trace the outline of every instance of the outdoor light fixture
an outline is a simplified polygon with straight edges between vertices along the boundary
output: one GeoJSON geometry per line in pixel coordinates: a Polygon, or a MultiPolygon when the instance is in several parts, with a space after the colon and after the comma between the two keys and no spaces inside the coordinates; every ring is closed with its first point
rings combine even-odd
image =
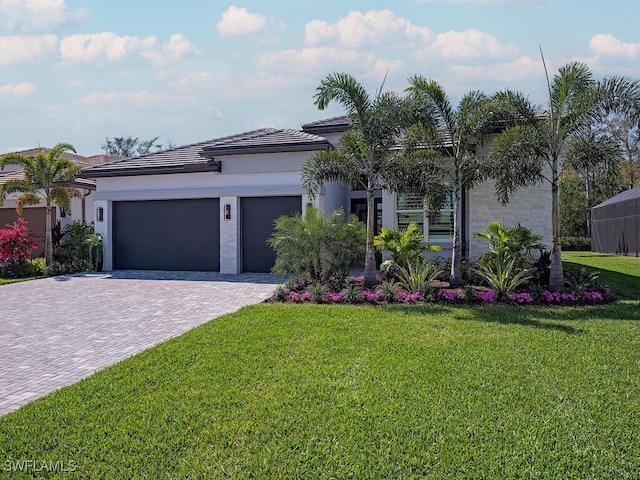
{"type": "Polygon", "coordinates": [[[229,204],[225,204],[224,207],[224,219],[226,220],[230,220],[231,218],[231,205],[229,204]]]}
{"type": "Polygon", "coordinates": [[[103,207],[97,207],[96,212],[96,219],[98,222],[102,222],[104,219],[104,212],[103,207]]]}

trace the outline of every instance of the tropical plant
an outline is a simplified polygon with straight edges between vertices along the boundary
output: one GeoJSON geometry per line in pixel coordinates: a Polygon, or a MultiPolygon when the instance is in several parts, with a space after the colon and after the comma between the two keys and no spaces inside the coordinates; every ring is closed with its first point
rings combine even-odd
{"type": "Polygon", "coordinates": [[[488,266],[498,261],[504,263],[514,259],[514,269],[519,270],[528,267],[533,259],[534,252],[542,252],[546,246],[542,243],[543,236],[534,234],[532,230],[519,224],[512,227],[503,225],[494,221],[487,226],[486,230],[474,233],[474,237],[484,240],[489,241],[489,252],[482,257],[480,261],[483,265],[488,266]]]}
{"type": "Polygon", "coordinates": [[[102,259],[103,255],[102,247],[102,236],[97,233],[92,233],[87,236],[84,242],[89,252],[89,266],[91,270],[97,271],[101,270],[102,259]]]}
{"type": "Polygon", "coordinates": [[[383,227],[378,235],[374,239],[374,244],[379,250],[390,253],[390,259],[382,264],[383,270],[391,266],[406,267],[411,264],[415,264],[422,259],[426,251],[441,251],[442,249],[439,245],[429,244],[425,244],[423,234],[416,223],[412,222],[404,230],[400,230],[388,227],[383,227]]]}
{"type": "Polygon", "coordinates": [[[277,274],[306,273],[313,282],[325,281],[330,275],[340,274],[352,263],[358,263],[362,259],[364,243],[364,225],[355,218],[347,219],[342,209],[325,216],[315,207],[308,206],[303,216],[299,213],[289,216],[283,216],[276,219],[274,232],[267,242],[276,252],[276,260],[272,271],[277,274]]]}
{"type": "Polygon", "coordinates": [[[397,266],[394,270],[395,279],[397,284],[408,292],[423,292],[428,289],[431,283],[435,281],[442,272],[442,270],[432,263],[428,263],[424,261],[417,261],[415,262],[410,262],[405,266],[397,266]]]}
{"type": "Polygon", "coordinates": [[[486,142],[492,126],[490,116],[485,115],[483,107],[487,101],[486,95],[478,91],[471,91],[464,95],[458,106],[454,107],[445,90],[438,82],[419,75],[410,79],[410,85],[407,90],[414,122],[406,137],[402,154],[413,163],[421,166],[419,175],[412,175],[413,182],[405,182],[412,191],[424,195],[427,201],[429,218],[434,220],[447,201],[452,201],[453,217],[452,250],[450,280],[452,286],[462,285],[461,261],[462,257],[462,192],[487,177],[480,159],[476,154],[476,148],[486,142]]]}
{"type": "Polygon", "coordinates": [[[533,276],[529,269],[516,269],[516,257],[508,259],[501,257],[496,257],[494,262],[490,266],[481,265],[475,266],[475,271],[498,296],[498,301],[508,298],[508,295],[513,292],[519,287],[527,283],[533,276]]]}
{"type": "Polygon", "coordinates": [[[585,64],[574,62],[561,67],[556,75],[550,81],[547,73],[548,106],[543,116],[538,115],[540,110],[529,102],[523,95],[513,92],[500,92],[493,97],[491,104],[493,117],[507,122],[507,128],[495,138],[489,159],[491,175],[495,180],[497,196],[505,204],[517,190],[547,181],[551,187],[551,219],[553,239],[551,253],[551,270],[549,288],[553,291],[561,291],[563,287],[563,277],[560,238],[559,204],[560,168],[564,153],[565,141],[590,128],[594,120],[610,112],[636,108],[640,94],[640,83],[620,77],[613,77],[596,83],[590,70],[585,64]],[[519,123],[513,127],[510,122],[513,118],[519,123]]]}
{"type": "Polygon", "coordinates": [[[302,170],[302,184],[313,198],[324,184],[331,182],[337,182],[362,189],[366,192],[367,210],[364,282],[367,287],[373,286],[376,282],[375,248],[373,239],[375,234],[374,197],[375,191],[383,187],[385,167],[389,160],[393,148],[397,146],[401,134],[406,122],[406,112],[402,98],[393,92],[382,92],[382,87],[372,99],[365,89],[353,76],[343,73],[335,73],[329,75],[322,80],[316,91],[314,104],[323,111],[331,102],[336,101],[342,105],[351,119],[352,128],[342,136],[336,149],[318,152],[306,161],[302,170]]]}
{"type": "Polygon", "coordinates": [[[16,201],[16,211],[21,217],[23,208],[28,205],[36,205],[44,201],[46,209],[45,224],[45,258],[48,266],[52,261],[53,251],[51,214],[53,203],[69,211],[71,198],[80,194],[73,186],[75,180],[80,170],[79,166],[75,165],[69,160],[62,156],[67,152],[75,152],[75,148],[71,145],[66,143],[59,143],[46,153],[39,152],[32,158],[16,153],[10,153],[3,156],[0,160],[0,169],[4,169],[5,165],[17,165],[22,166],[25,178],[10,180],[0,187],[0,206],[4,203],[7,195],[16,192],[21,192],[16,201]]]}

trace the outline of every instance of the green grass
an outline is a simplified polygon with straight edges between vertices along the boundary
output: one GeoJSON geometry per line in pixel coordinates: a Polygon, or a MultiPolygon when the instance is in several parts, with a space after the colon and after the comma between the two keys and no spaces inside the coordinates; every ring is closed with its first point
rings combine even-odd
{"type": "Polygon", "coordinates": [[[2,285],[21,282],[38,279],[39,278],[45,278],[43,277],[37,277],[17,278],[1,278],[0,276],[0,285],[2,285]]]}
{"type": "Polygon", "coordinates": [[[617,298],[640,300],[640,258],[636,257],[615,256],[589,252],[563,252],[563,265],[586,266],[598,270],[602,281],[612,287],[617,298]]]}
{"type": "Polygon", "coordinates": [[[13,460],[55,461],[74,466],[78,478],[640,478],[640,301],[627,300],[603,306],[566,308],[491,306],[464,308],[437,306],[364,307],[267,304],[252,306],[209,323],[0,418],[0,475],[21,478],[2,469],[13,460]]]}

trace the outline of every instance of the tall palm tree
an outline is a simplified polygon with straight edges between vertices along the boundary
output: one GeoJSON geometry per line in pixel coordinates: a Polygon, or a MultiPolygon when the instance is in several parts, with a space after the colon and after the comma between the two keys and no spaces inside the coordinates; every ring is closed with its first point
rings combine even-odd
{"type": "Polygon", "coordinates": [[[451,286],[459,286],[462,282],[461,260],[462,256],[462,195],[464,190],[471,187],[485,177],[480,160],[476,154],[476,147],[485,142],[491,130],[490,118],[485,116],[481,107],[487,102],[487,97],[479,91],[471,91],[464,96],[455,109],[452,104],[443,87],[436,81],[418,75],[411,78],[407,90],[414,117],[417,121],[411,134],[418,132],[408,150],[411,155],[439,164],[439,168],[433,168],[431,181],[437,180],[442,184],[448,185],[452,195],[443,196],[440,192],[424,188],[428,185],[423,180],[421,185],[414,186],[417,191],[427,196],[430,218],[439,212],[447,198],[452,198],[453,222],[452,255],[450,279],[451,286]]]}
{"type": "Polygon", "coordinates": [[[46,153],[39,152],[32,158],[16,153],[9,153],[0,158],[0,169],[4,169],[6,165],[18,165],[23,167],[24,178],[11,180],[4,184],[0,189],[0,205],[4,204],[7,194],[20,192],[21,194],[16,201],[16,212],[21,216],[24,207],[28,205],[36,205],[44,201],[46,209],[45,228],[45,256],[47,265],[51,265],[53,256],[51,211],[53,203],[65,209],[70,209],[71,197],[76,195],[76,191],[72,186],[81,168],[62,156],[66,152],[75,152],[75,148],[71,145],[66,143],[59,143],[46,153]]]}
{"type": "Polygon", "coordinates": [[[392,149],[397,146],[402,131],[406,123],[406,114],[402,97],[392,92],[382,92],[382,88],[372,97],[354,77],[345,73],[333,73],[322,80],[316,91],[314,104],[322,111],[332,102],[336,101],[344,107],[352,122],[352,128],[342,136],[336,149],[319,152],[308,159],[302,168],[302,182],[305,189],[312,195],[317,194],[323,185],[330,182],[336,182],[364,189],[366,193],[367,207],[367,227],[364,282],[368,287],[376,283],[375,249],[374,244],[375,225],[374,194],[383,184],[385,166],[390,159],[392,149]]]}
{"type": "Polygon", "coordinates": [[[525,122],[505,129],[494,141],[490,157],[492,175],[496,181],[496,193],[503,203],[508,202],[511,196],[519,189],[546,181],[550,183],[552,192],[551,205],[552,241],[550,283],[549,290],[560,291],[564,288],[560,238],[559,203],[560,170],[567,140],[590,128],[595,119],[610,112],[632,108],[640,96],[640,83],[620,77],[614,77],[597,82],[586,64],[575,62],[562,66],[550,81],[547,77],[548,104],[544,116],[531,122],[537,109],[520,95],[502,92],[494,97],[494,115],[499,116],[513,109],[513,99],[517,97],[521,111],[528,111],[525,122]]]}

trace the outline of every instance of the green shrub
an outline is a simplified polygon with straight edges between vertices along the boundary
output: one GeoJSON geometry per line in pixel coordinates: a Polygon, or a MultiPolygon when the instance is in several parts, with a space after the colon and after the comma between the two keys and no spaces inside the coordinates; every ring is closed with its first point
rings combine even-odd
{"type": "Polygon", "coordinates": [[[591,239],[586,237],[574,237],[569,236],[565,237],[561,237],[561,247],[563,251],[591,251],[591,239]]]}
{"type": "Polygon", "coordinates": [[[351,263],[361,263],[364,258],[366,227],[354,217],[347,219],[341,208],[324,217],[316,207],[309,206],[303,216],[299,213],[292,216],[282,216],[276,220],[274,232],[267,242],[276,253],[276,260],[272,271],[277,274],[301,273],[308,275],[313,282],[323,281],[330,277],[348,269],[351,263]]]}
{"type": "Polygon", "coordinates": [[[513,266],[515,272],[528,267],[531,263],[533,259],[533,254],[536,250],[542,252],[546,246],[542,243],[543,236],[534,234],[532,230],[519,224],[512,227],[503,225],[498,222],[491,222],[484,231],[474,232],[474,237],[484,240],[489,241],[489,252],[480,259],[480,262],[483,266],[491,268],[491,266],[496,264],[496,259],[500,261],[503,265],[509,262],[513,259],[513,266]]]}
{"type": "Polygon", "coordinates": [[[50,275],[58,275],[89,270],[91,263],[90,253],[92,243],[91,239],[95,236],[93,224],[79,221],[74,221],[68,229],[63,243],[54,250],[54,261],[60,265],[48,270],[57,273],[50,273],[50,275]]]}

